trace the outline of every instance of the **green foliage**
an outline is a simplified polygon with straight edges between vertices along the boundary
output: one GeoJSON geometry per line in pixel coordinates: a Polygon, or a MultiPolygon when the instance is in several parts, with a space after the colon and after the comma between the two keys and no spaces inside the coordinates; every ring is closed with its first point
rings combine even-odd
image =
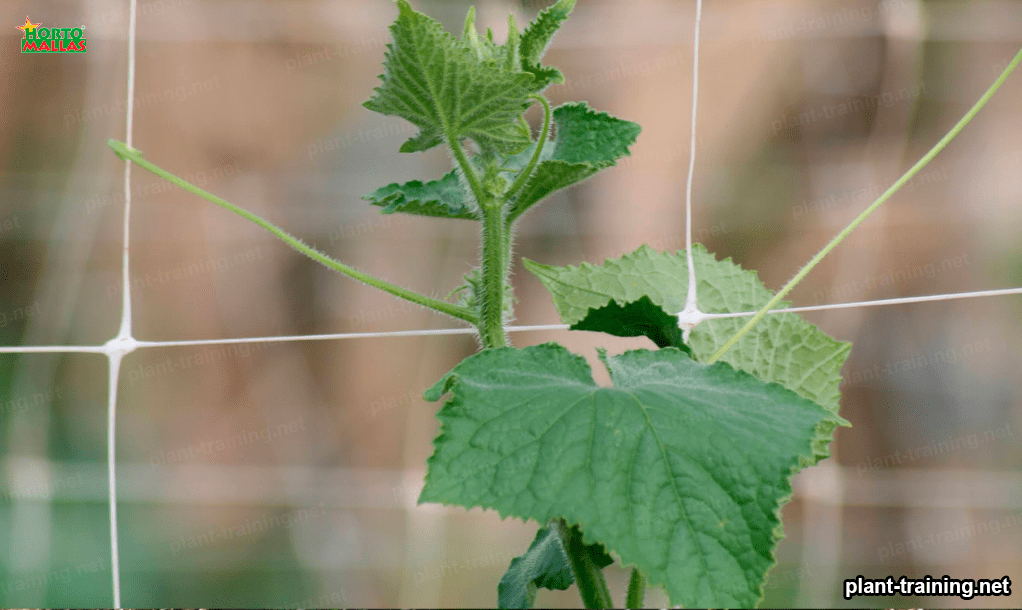
{"type": "MultiPolygon", "coordinates": [[[[545,143],[532,174],[528,176],[524,186],[509,202],[508,217],[512,221],[554,192],[574,185],[604,169],[615,165],[617,160],[630,154],[629,149],[641,131],[640,125],[592,110],[585,102],[565,104],[553,110],[552,117],[557,130],[554,141],[545,143]]],[[[364,197],[374,205],[383,207],[382,213],[399,212],[433,217],[479,219],[470,202],[470,196],[460,183],[455,170],[440,179],[424,183],[417,181],[383,187],[364,197]]],[[[502,162],[489,164],[491,191],[498,195],[505,190],[506,182],[496,183],[495,170],[504,169],[516,180],[522,171],[527,171],[538,142],[519,153],[503,158],[502,162]]]]}
{"type": "Polygon", "coordinates": [[[509,32],[507,42],[503,45],[498,45],[493,42],[492,32],[488,32],[487,37],[480,39],[476,31],[474,7],[470,8],[466,20],[461,42],[475,51],[480,60],[490,60],[510,71],[523,71],[534,76],[532,88],[537,94],[551,84],[559,84],[564,82],[563,74],[555,68],[540,65],[540,61],[553,36],[573,10],[576,0],[561,0],[555,4],[541,12],[535,21],[527,27],[523,33],[519,34],[513,15],[509,16],[509,32]]]}
{"type": "MultiPolygon", "coordinates": [[[[684,308],[688,282],[687,260],[684,252],[668,254],[644,246],[618,259],[609,259],[600,266],[583,263],[577,267],[559,267],[542,265],[526,259],[525,265],[550,291],[563,321],[576,327],[586,326],[594,312],[612,303],[624,306],[646,297],[665,312],[679,312],[684,308]]],[[[837,416],[840,394],[841,368],[850,351],[850,344],[834,340],[796,314],[780,313],[766,317],[725,354],[723,360],[765,381],[779,383],[803,397],[818,403],[837,416]]],[[[728,259],[719,261],[697,243],[692,252],[696,272],[699,309],[706,313],[732,313],[754,311],[772,298],[773,294],[761,282],[754,271],[745,270],[728,259]]],[[[743,322],[742,318],[708,319],[694,328],[688,341],[697,359],[704,360],[737,331],[743,322]]],[[[777,307],[788,307],[789,303],[782,301],[777,307]]]]}
{"type": "MultiPolygon", "coordinates": [[[[584,103],[568,103],[552,111],[557,135],[554,142],[532,143],[529,129],[522,116],[532,97],[551,83],[563,82],[563,77],[557,69],[542,67],[539,61],[556,31],[574,8],[575,0],[561,0],[543,12],[520,35],[512,16],[506,43],[498,46],[489,31],[483,39],[476,33],[474,8],[468,12],[462,37],[456,40],[436,21],[412,9],[406,0],[398,0],[399,17],[391,27],[394,42],[388,45],[382,84],[365,106],[379,113],[403,117],[420,127],[420,133],[401,146],[402,152],[422,151],[443,143],[458,147],[464,137],[474,140],[484,154],[459,168],[470,187],[474,179],[488,196],[506,201],[505,212],[509,223],[553,192],[571,186],[612,165],[626,154],[641,130],[637,124],[594,111],[584,103]],[[523,178],[522,188],[512,196],[504,196],[511,182],[499,173],[513,173],[512,180],[523,178]],[[535,166],[531,162],[537,146],[543,146],[535,166]]],[[[445,218],[482,219],[472,188],[467,188],[455,171],[438,180],[388,185],[364,197],[385,213],[399,212],[445,218]]]]}
{"type": "Polygon", "coordinates": [[[401,184],[395,182],[363,197],[374,205],[382,207],[381,213],[388,214],[398,212],[415,215],[459,219],[478,219],[478,214],[468,206],[466,194],[457,176],[457,172],[453,170],[442,178],[424,183],[416,180],[401,184]]]}
{"type": "Polygon", "coordinates": [[[507,69],[492,58],[480,59],[478,51],[447,33],[437,21],[412,9],[406,0],[398,0],[399,17],[391,27],[394,42],[388,46],[382,83],[371,100],[364,103],[366,108],[382,114],[400,116],[417,125],[421,132],[401,145],[401,152],[424,151],[441,144],[459,145],[464,138],[471,138],[487,153],[513,154],[529,146],[530,135],[519,119],[528,106],[528,97],[534,90],[532,75],[507,69]]]}
{"type": "Polygon", "coordinates": [[[540,60],[544,54],[553,36],[570,14],[576,4],[576,0],[560,0],[553,5],[539,14],[537,18],[525,31],[522,35],[519,47],[520,51],[520,64],[523,69],[533,74],[536,78],[537,83],[543,86],[552,83],[564,83],[564,75],[555,68],[540,65],[540,60]]]}
{"type": "Polygon", "coordinates": [[[812,456],[812,443],[822,427],[833,427],[834,416],[822,407],[777,384],[767,383],[722,362],[704,366],[679,350],[633,351],[612,358],[600,353],[615,385],[611,389],[597,386],[584,359],[553,343],[521,349],[490,349],[464,360],[426,393],[430,401],[451,394],[438,415],[442,425],[420,501],[493,508],[502,515],[545,522],[557,516],[580,526],[588,542],[601,542],[627,565],[638,566],[654,585],[664,585],[673,602],[696,607],[750,606],[759,600],[766,571],[774,564],[773,551],[780,533],[779,506],[791,496],[790,476],[812,456]]]}
{"type": "MultiPolygon", "coordinates": [[[[581,533],[577,527],[566,528],[563,522],[555,520],[541,528],[527,551],[522,555],[512,560],[510,566],[498,585],[498,608],[533,608],[538,587],[553,590],[565,590],[575,581],[568,558],[570,542],[570,537],[580,537],[581,533]]],[[[601,544],[587,546],[584,551],[586,558],[601,569],[613,563],[613,559],[607,555],[601,544]]]]}
{"type": "Polygon", "coordinates": [[[514,201],[509,214],[514,219],[557,190],[569,187],[595,174],[601,170],[615,165],[617,160],[630,154],[629,149],[642,130],[638,124],[592,110],[585,102],[563,104],[552,112],[556,127],[556,141],[551,145],[545,146],[535,171],[514,201]]]}
{"type": "MultiPolygon", "coordinates": [[[[493,508],[499,512],[545,523],[527,553],[513,561],[498,590],[501,607],[531,607],[537,588],[565,588],[575,581],[588,607],[612,605],[600,571],[611,559],[593,551],[603,544],[640,569],[633,580],[666,586],[673,601],[697,605],[746,605],[755,602],[782,527],[776,513],[790,493],[789,474],[825,456],[835,426],[845,423],[837,414],[839,370],[849,350],[791,314],[770,317],[714,367],[698,364],[730,334],[738,320],[704,321],[685,344],[675,313],[683,308],[687,285],[686,257],[644,249],[602,267],[556,268],[525,262],[550,289],[563,319],[575,329],[651,338],[661,352],[632,352],[606,360],[616,388],[596,388],[585,362],[553,344],[519,351],[507,348],[502,324],[511,319],[514,302],[507,280],[512,225],[519,217],[551,194],[585,180],[627,155],[642,128],[574,101],[552,110],[536,93],[565,79],[559,71],[539,63],[552,37],[574,8],[575,0],[559,0],[520,33],[512,16],[504,45],[476,32],[474,9],[469,11],[460,40],[445,33],[439,24],[400,1],[381,85],[366,107],[408,119],[420,127],[420,134],[401,146],[405,153],[447,143],[458,165],[439,180],[388,185],[364,197],[384,212],[482,220],[483,252],[480,266],[466,274],[457,305],[476,314],[484,352],[463,362],[428,392],[430,400],[453,394],[438,416],[443,423],[421,500],[493,508]],[[522,114],[531,100],[541,100],[555,137],[533,141],[522,114]],[[466,158],[461,141],[474,139],[481,154],[466,158]]],[[[747,311],[772,297],[755,276],[726,261],[717,261],[701,248],[695,251],[702,311],[747,311]]]]}
{"type": "MultiPolygon", "coordinates": [[[[452,292],[451,296],[458,294],[458,304],[472,310],[478,310],[480,306],[479,302],[485,295],[485,283],[480,268],[476,267],[469,272],[463,275],[464,283],[452,292]]],[[[505,284],[503,309],[505,318],[511,319],[516,301],[511,290],[510,284],[505,284]]]]}

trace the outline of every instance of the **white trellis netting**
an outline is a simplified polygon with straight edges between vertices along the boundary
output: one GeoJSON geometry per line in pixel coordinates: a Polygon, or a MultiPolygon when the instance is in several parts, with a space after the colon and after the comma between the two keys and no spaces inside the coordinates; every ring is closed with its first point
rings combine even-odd
{"type": "MultiPolygon", "coordinates": [[[[122,314],[118,335],[102,346],[20,346],[0,347],[0,353],[88,353],[105,354],[109,363],[108,395],[107,464],[113,599],[113,606],[119,608],[121,604],[117,506],[117,473],[115,449],[118,390],[121,363],[124,357],[139,348],[347,339],[467,334],[476,333],[473,328],[352,333],[155,342],[136,339],[132,333],[130,262],[131,162],[125,161],[122,273],[122,314]]],[[[702,12],[702,0],[696,0],[696,10],[693,55],[693,79],[690,154],[686,190],[686,244],[689,262],[689,288],[685,309],[677,315],[686,335],[699,322],[712,318],[752,316],[757,312],[746,312],[727,314],[704,314],[698,310],[694,267],[691,263],[692,229],[692,190],[695,165],[700,28],[702,12]]],[[[1022,294],[1022,288],[981,291],[789,308],[775,311],[802,312],[886,305],[894,305],[1004,295],[1022,294]]],[[[125,144],[132,147],[135,73],[135,45],[137,0],[129,0],[127,82],[125,144]]],[[[840,488],[841,467],[824,465],[814,479],[828,489],[840,488]]],[[[822,503],[840,503],[842,495],[818,490],[807,494],[822,503]]],[[[567,325],[508,326],[509,332],[568,329],[567,325]]]]}

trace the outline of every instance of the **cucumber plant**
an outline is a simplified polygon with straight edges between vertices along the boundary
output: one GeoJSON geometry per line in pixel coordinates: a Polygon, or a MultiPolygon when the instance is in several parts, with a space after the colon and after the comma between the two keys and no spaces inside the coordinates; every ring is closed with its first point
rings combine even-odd
{"type": "Polygon", "coordinates": [[[514,312],[509,273],[515,224],[546,197],[616,165],[640,134],[640,126],[573,101],[552,109],[542,91],[565,80],[560,70],[540,63],[546,47],[574,8],[575,0],[558,0],[520,32],[512,15],[504,44],[498,44],[491,30],[479,34],[470,8],[461,37],[450,35],[438,22],[399,0],[379,86],[364,107],[411,121],[420,131],[399,148],[407,154],[444,146],[453,158],[453,171],[435,180],[389,184],[364,197],[384,214],[409,214],[480,225],[480,262],[447,301],[421,295],[358,271],[312,248],[272,224],[189,183],[143,159],[140,152],[112,139],[108,144],[122,157],[263,227],[300,252],[348,276],[477,327],[481,350],[456,366],[424,394],[428,401],[446,400],[437,414],[440,424],[420,501],[488,509],[541,524],[533,543],[510,566],[497,587],[499,607],[532,607],[538,588],[565,589],[575,583],[587,608],[615,607],[601,570],[615,561],[633,570],[624,605],[641,608],[647,585],[664,587],[672,603],[701,607],[752,606],[759,602],[782,530],[779,509],[791,498],[791,476],[827,457],[835,427],[851,425],[838,415],[840,370],[851,349],[792,313],[764,314],[789,305],[781,299],[854,228],[942,150],[987,101],[1022,58],[1022,50],[980,101],[928,154],[826,246],[777,294],[767,290],[755,274],[696,245],[689,252],[663,253],[646,247],[596,266],[554,267],[527,260],[523,263],[549,291],[563,321],[573,329],[649,339],[656,348],[598,355],[614,385],[598,387],[586,360],[555,343],[519,348],[509,346],[505,329],[514,312]],[[690,277],[697,277],[698,308],[704,315],[757,311],[744,325],[735,317],[678,318],[686,309],[690,277]],[[536,138],[523,115],[533,103],[543,107],[543,121],[536,138]]]}

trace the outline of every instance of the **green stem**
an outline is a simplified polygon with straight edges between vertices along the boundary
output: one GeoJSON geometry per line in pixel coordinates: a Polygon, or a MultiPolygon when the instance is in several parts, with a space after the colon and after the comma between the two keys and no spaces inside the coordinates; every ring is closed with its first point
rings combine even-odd
{"type": "Polygon", "coordinates": [[[481,254],[482,295],[477,295],[478,311],[477,325],[483,347],[488,348],[505,347],[507,343],[503,325],[503,304],[507,265],[505,242],[509,237],[504,228],[502,214],[503,201],[498,201],[485,190],[467,157],[462,146],[453,138],[448,137],[448,145],[464,175],[476,200],[483,223],[481,254]]]}
{"type": "Polygon", "coordinates": [[[306,245],[296,238],[264,219],[246,210],[232,204],[168,172],[142,158],[139,151],[127,147],[124,143],[111,139],[107,144],[117,155],[198,196],[222,207],[262,227],[301,253],[329,268],[398,297],[473,324],[477,324],[477,316],[469,309],[413,292],[352,268],[306,245]]]}
{"type": "MultiPolygon", "coordinates": [[[[527,166],[523,169],[504,195],[505,199],[510,200],[524,185],[534,170],[537,164],[545,144],[548,136],[552,113],[549,103],[544,97],[538,95],[534,95],[529,98],[539,101],[544,106],[544,121],[540,136],[537,142],[536,148],[531,159],[527,166]]],[[[509,222],[514,220],[509,218],[509,222]]]]}
{"type": "Polygon", "coordinates": [[[646,579],[644,574],[637,568],[633,568],[628,586],[625,609],[633,610],[643,608],[646,585],[646,579]]]}
{"type": "Polygon", "coordinates": [[[614,607],[612,598],[601,569],[594,563],[586,551],[580,530],[570,527],[562,520],[558,520],[558,527],[576,585],[586,608],[593,609],[606,609],[614,607]]]}
{"type": "Polygon", "coordinates": [[[476,173],[468,159],[461,144],[453,138],[448,136],[448,145],[468,183],[471,191],[482,214],[482,209],[487,202],[491,199],[483,187],[476,173]]]}
{"type": "Polygon", "coordinates": [[[718,359],[752,328],[792,290],[819,262],[870,215],[911,179],[951,142],[988,102],[1022,60],[1022,48],[1012,61],[986,92],[954,127],[924,156],[872,204],[836,236],[733,336],[706,361],[710,365],[718,359]]]}
{"type": "Polygon", "coordinates": [[[507,278],[507,268],[508,250],[506,243],[510,238],[505,226],[501,201],[496,201],[482,207],[483,223],[481,265],[483,293],[479,299],[479,315],[478,326],[483,346],[487,348],[506,347],[507,341],[504,329],[504,294],[507,278]]]}

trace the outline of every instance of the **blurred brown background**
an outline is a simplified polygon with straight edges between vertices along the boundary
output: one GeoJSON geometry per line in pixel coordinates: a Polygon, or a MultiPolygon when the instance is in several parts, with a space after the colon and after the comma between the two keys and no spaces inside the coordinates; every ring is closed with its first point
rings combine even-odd
{"type": "MultiPolygon", "coordinates": [[[[133,607],[489,606],[508,561],[526,549],[537,527],[476,510],[415,505],[437,423],[420,393],[478,345],[471,335],[147,349],[128,356],[121,375],[118,448],[123,604],[133,607]]],[[[704,12],[693,235],[720,258],[731,257],[776,290],[828,240],[938,140],[982,94],[1022,44],[1022,1],[909,1],[707,0],[704,12]]],[[[403,155],[397,149],[415,128],[361,108],[377,81],[395,7],[385,0],[279,1],[143,0],[139,3],[134,145],[151,161],[276,223],[345,262],[420,291],[444,296],[476,262],[477,228],[470,223],[382,215],[358,197],[389,182],[438,177],[448,169],[445,152],[403,155]]],[[[1022,299],[998,297],[809,314],[827,334],[855,343],[844,373],[842,413],[855,427],[839,431],[832,460],[799,476],[763,605],[1018,607],[1020,598],[841,599],[841,580],[857,576],[1022,577],[1022,397],[1019,378],[1022,299]]],[[[0,275],[0,345],[101,345],[116,334],[119,321],[123,165],[104,143],[124,137],[127,7],[126,0],[7,1],[0,10],[0,275]],[[25,15],[45,26],[86,26],[85,55],[21,55],[18,51],[25,15]]],[[[597,262],[646,244],[669,251],[684,248],[684,190],[688,160],[693,2],[582,0],[546,56],[568,79],[547,91],[553,103],[578,100],[643,125],[644,131],[621,166],[548,201],[521,224],[517,254],[548,264],[597,262]]],[[[132,281],[136,338],[170,340],[446,328],[453,322],[394,300],[308,261],[253,225],[137,169],[133,170],[132,281]]],[[[98,355],[0,355],[0,606],[102,606],[111,604],[106,491],[106,362],[98,355]]],[[[953,144],[822,263],[790,297],[797,306],[1022,286],[1022,74],[1016,74],[953,144]]],[[[520,324],[557,323],[550,297],[516,261],[514,278],[520,324]]],[[[599,344],[617,351],[644,343],[585,333],[531,332],[512,336],[518,346],[557,340],[592,359],[599,344]]],[[[477,21],[503,38],[509,11],[524,24],[548,2],[479,1],[477,21]]],[[[412,3],[458,33],[469,2],[417,0],[412,3]]],[[[540,606],[579,606],[578,596],[541,591],[540,606]]],[[[608,569],[612,589],[623,595],[627,572],[608,569]]]]}

